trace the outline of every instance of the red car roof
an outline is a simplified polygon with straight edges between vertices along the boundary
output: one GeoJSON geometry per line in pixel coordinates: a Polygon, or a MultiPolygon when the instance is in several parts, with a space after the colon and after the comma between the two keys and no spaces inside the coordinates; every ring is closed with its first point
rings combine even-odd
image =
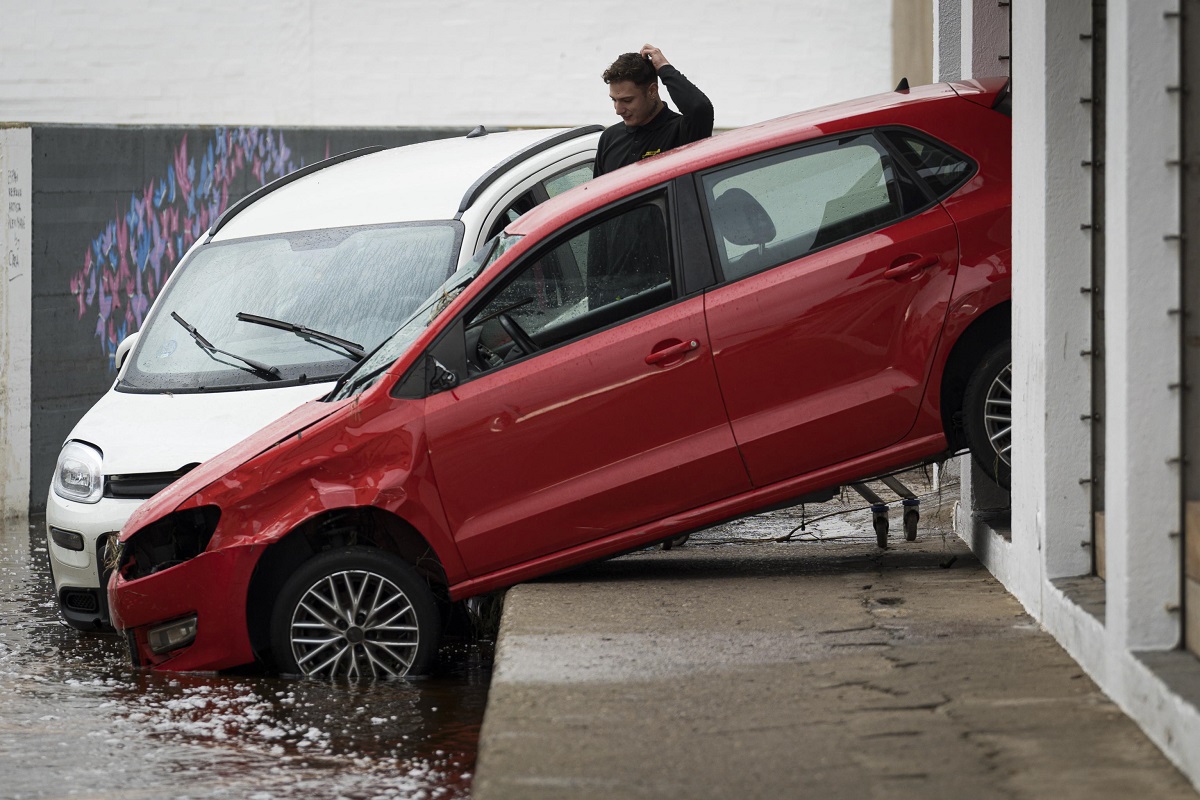
{"type": "Polygon", "coordinates": [[[589,210],[685,174],[792,143],[835,133],[892,123],[913,124],[914,118],[940,116],[931,107],[962,99],[988,106],[1007,82],[1007,78],[990,78],[981,80],[934,84],[846,101],[731,130],[625,167],[585,183],[533,209],[508,226],[505,232],[518,235],[531,234],[545,226],[553,228],[589,210]]]}

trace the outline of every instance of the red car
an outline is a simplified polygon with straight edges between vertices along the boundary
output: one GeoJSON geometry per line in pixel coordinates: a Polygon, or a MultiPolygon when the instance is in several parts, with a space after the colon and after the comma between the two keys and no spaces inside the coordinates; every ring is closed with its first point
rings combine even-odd
{"type": "Polygon", "coordinates": [[[326,676],[389,676],[420,672],[431,664],[447,604],[584,562],[667,540],[733,517],[819,495],[832,487],[940,458],[967,447],[1000,481],[1006,480],[1010,319],[1010,118],[1003,80],[926,86],[824,108],[721,134],[592,180],[526,213],[480,250],[401,328],[322,399],[310,403],[194,470],[143,505],[125,526],[109,594],[114,623],[127,635],[135,664],[169,670],[221,670],[258,661],[284,672],[326,676]]]}

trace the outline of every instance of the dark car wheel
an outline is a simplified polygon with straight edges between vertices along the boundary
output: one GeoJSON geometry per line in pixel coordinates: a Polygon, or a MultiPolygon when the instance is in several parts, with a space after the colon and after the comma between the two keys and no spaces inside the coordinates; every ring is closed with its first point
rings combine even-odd
{"type": "Polygon", "coordinates": [[[441,623],[436,601],[426,582],[407,563],[392,554],[370,548],[352,547],[323,552],[305,563],[284,585],[273,612],[271,628],[273,653],[280,671],[327,679],[385,678],[426,673],[436,655],[441,623]]]}
{"type": "Polygon", "coordinates": [[[1012,429],[1012,372],[1011,341],[1005,341],[993,347],[984,357],[968,381],[964,399],[964,428],[968,445],[977,464],[1001,487],[1008,489],[1010,484],[1012,429]]]}

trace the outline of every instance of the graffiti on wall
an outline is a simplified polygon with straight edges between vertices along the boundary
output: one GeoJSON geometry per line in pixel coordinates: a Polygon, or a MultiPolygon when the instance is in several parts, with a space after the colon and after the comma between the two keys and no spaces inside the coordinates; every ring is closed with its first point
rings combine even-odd
{"type": "Polygon", "coordinates": [[[82,259],[82,267],[70,279],[70,289],[77,302],[78,319],[94,314],[96,321],[94,334],[111,369],[115,369],[115,352],[118,344],[130,333],[140,329],[145,314],[180,257],[228,207],[233,189],[235,202],[239,197],[234,183],[248,171],[260,187],[305,165],[303,159],[296,163],[281,131],[245,127],[215,129],[213,137],[200,149],[198,160],[185,133],[173,149],[173,157],[159,177],[151,179],[140,193],[131,194],[127,211],[118,208],[113,219],[93,238],[82,259]]]}

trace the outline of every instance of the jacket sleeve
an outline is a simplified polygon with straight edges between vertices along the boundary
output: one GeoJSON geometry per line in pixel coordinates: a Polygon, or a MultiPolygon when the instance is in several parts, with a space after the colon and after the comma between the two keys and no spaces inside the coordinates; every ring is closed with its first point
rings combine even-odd
{"type": "Polygon", "coordinates": [[[683,127],[684,139],[680,144],[690,143],[711,136],[714,122],[714,108],[708,97],[672,65],[666,64],[657,72],[684,120],[683,127]]]}

